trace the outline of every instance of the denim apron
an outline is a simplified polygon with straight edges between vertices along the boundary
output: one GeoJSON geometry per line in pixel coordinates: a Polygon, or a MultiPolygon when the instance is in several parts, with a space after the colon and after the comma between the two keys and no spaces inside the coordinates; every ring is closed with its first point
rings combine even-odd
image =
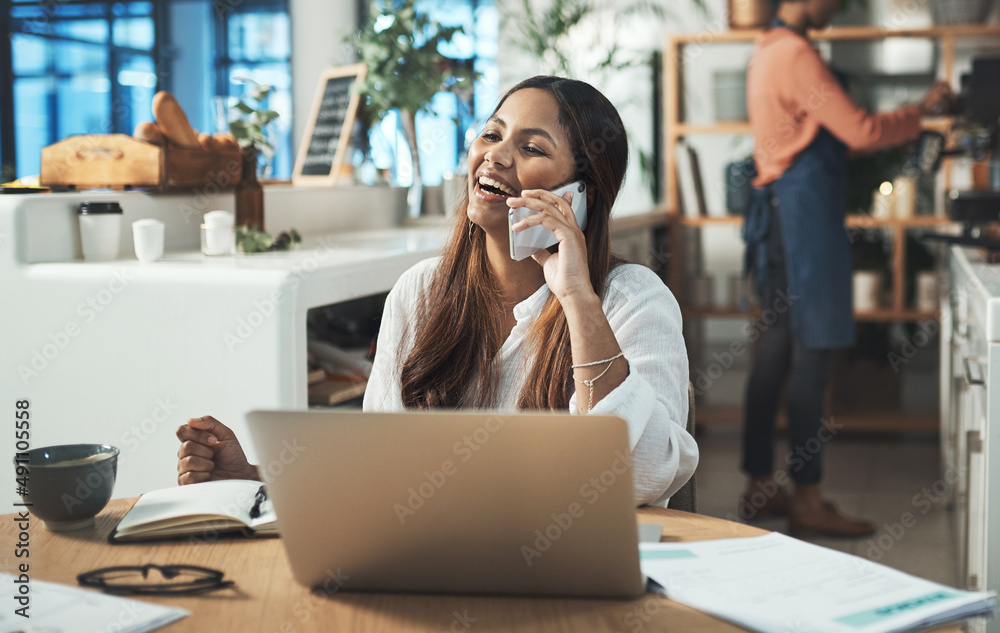
{"type": "Polygon", "coordinates": [[[851,244],[845,227],[847,172],[847,147],[822,126],[812,141],[780,177],[762,188],[755,188],[744,219],[743,238],[746,244],[744,274],[753,275],[762,310],[771,308],[771,303],[785,294],[790,305],[793,341],[806,348],[835,348],[852,346],[856,340],[852,300],[851,244]],[[767,245],[771,222],[776,219],[780,223],[788,288],[773,288],[769,282],[767,245]]]}

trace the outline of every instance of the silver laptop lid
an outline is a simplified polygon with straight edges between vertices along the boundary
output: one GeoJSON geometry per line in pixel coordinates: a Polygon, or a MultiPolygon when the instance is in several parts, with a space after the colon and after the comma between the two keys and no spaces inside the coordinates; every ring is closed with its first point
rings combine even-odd
{"type": "Polygon", "coordinates": [[[631,464],[626,423],[620,418],[549,413],[429,412],[380,413],[336,410],[328,411],[255,411],[248,414],[249,427],[278,517],[279,527],[296,580],[309,587],[337,578],[342,590],[370,590],[620,597],[639,596],[644,586],[639,565],[631,464]]]}

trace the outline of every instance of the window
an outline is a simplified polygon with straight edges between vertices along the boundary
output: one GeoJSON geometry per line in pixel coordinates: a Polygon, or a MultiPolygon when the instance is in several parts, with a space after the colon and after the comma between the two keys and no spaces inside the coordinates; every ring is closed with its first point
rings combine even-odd
{"type": "Polygon", "coordinates": [[[280,113],[280,117],[273,123],[271,144],[276,150],[273,165],[268,166],[268,177],[286,179],[290,178],[295,158],[291,136],[292,97],[291,88],[291,33],[289,17],[285,0],[244,1],[232,3],[235,8],[231,11],[220,10],[221,2],[214,5],[218,14],[216,29],[216,95],[241,97],[246,87],[243,82],[247,79],[260,83],[271,85],[274,89],[268,98],[267,107],[280,113]]]}
{"type": "Polygon", "coordinates": [[[214,96],[242,94],[243,85],[231,83],[233,78],[246,77],[276,86],[268,105],[281,113],[273,144],[279,152],[270,177],[287,178],[292,173],[290,31],[286,0],[156,0],[125,2],[77,0],[0,0],[0,27],[10,40],[0,42],[0,76],[12,78],[0,83],[0,157],[4,180],[40,173],[40,149],[72,134],[88,133],[132,133],[137,123],[152,120],[151,98],[159,88],[173,92],[196,129],[217,132],[212,112],[214,96]]]}
{"type": "Polygon", "coordinates": [[[136,123],[145,120],[156,85],[154,7],[151,2],[105,2],[63,3],[1,0],[10,35],[8,56],[10,67],[10,98],[2,101],[13,106],[2,109],[3,157],[5,176],[39,173],[41,149],[71,134],[120,132],[130,134],[136,123]]]}
{"type": "MultiPolygon", "coordinates": [[[[474,86],[472,102],[468,103],[451,92],[438,92],[432,103],[433,114],[421,113],[416,116],[417,137],[419,145],[422,182],[426,185],[441,185],[443,175],[465,167],[462,161],[478,125],[490,114],[498,96],[499,75],[497,63],[498,33],[498,14],[495,0],[417,0],[416,9],[444,26],[462,25],[464,31],[442,46],[441,55],[472,65],[480,76],[474,86]]],[[[399,117],[393,112],[369,133],[375,167],[390,170],[397,184],[405,186],[412,184],[411,160],[399,117]]],[[[367,21],[367,15],[361,15],[361,25],[367,21]]]]}

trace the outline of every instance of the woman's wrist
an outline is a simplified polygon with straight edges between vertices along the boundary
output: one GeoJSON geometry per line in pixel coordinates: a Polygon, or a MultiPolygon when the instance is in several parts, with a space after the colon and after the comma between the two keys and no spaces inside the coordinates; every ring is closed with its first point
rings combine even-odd
{"type": "Polygon", "coordinates": [[[569,319],[576,314],[583,314],[595,310],[602,311],[602,307],[600,299],[592,289],[585,288],[575,292],[570,292],[562,296],[557,296],[564,311],[569,319]]]}

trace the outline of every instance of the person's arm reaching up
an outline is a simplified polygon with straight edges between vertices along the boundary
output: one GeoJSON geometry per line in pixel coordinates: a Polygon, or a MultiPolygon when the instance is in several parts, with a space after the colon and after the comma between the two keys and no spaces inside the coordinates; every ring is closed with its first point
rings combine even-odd
{"type": "Polygon", "coordinates": [[[815,50],[806,43],[794,42],[794,54],[789,55],[788,73],[782,84],[783,95],[797,106],[797,115],[814,119],[853,150],[874,150],[901,144],[916,138],[921,130],[921,116],[937,116],[945,113],[953,97],[950,86],[944,82],[934,84],[920,103],[884,113],[872,113],[857,105],[845,91],[815,50]]]}
{"type": "Polygon", "coordinates": [[[857,105],[844,90],[816,51],[804,41],[795,42],[788,56],[788,72],[782,84],[782,92],[797,108],[796,116],[813,118],[850,148],[856,150],[872,150],[897,145],[916,138],[920,131],[921,108],[915,105],[884,113],[872,113],[857,105]]]}

